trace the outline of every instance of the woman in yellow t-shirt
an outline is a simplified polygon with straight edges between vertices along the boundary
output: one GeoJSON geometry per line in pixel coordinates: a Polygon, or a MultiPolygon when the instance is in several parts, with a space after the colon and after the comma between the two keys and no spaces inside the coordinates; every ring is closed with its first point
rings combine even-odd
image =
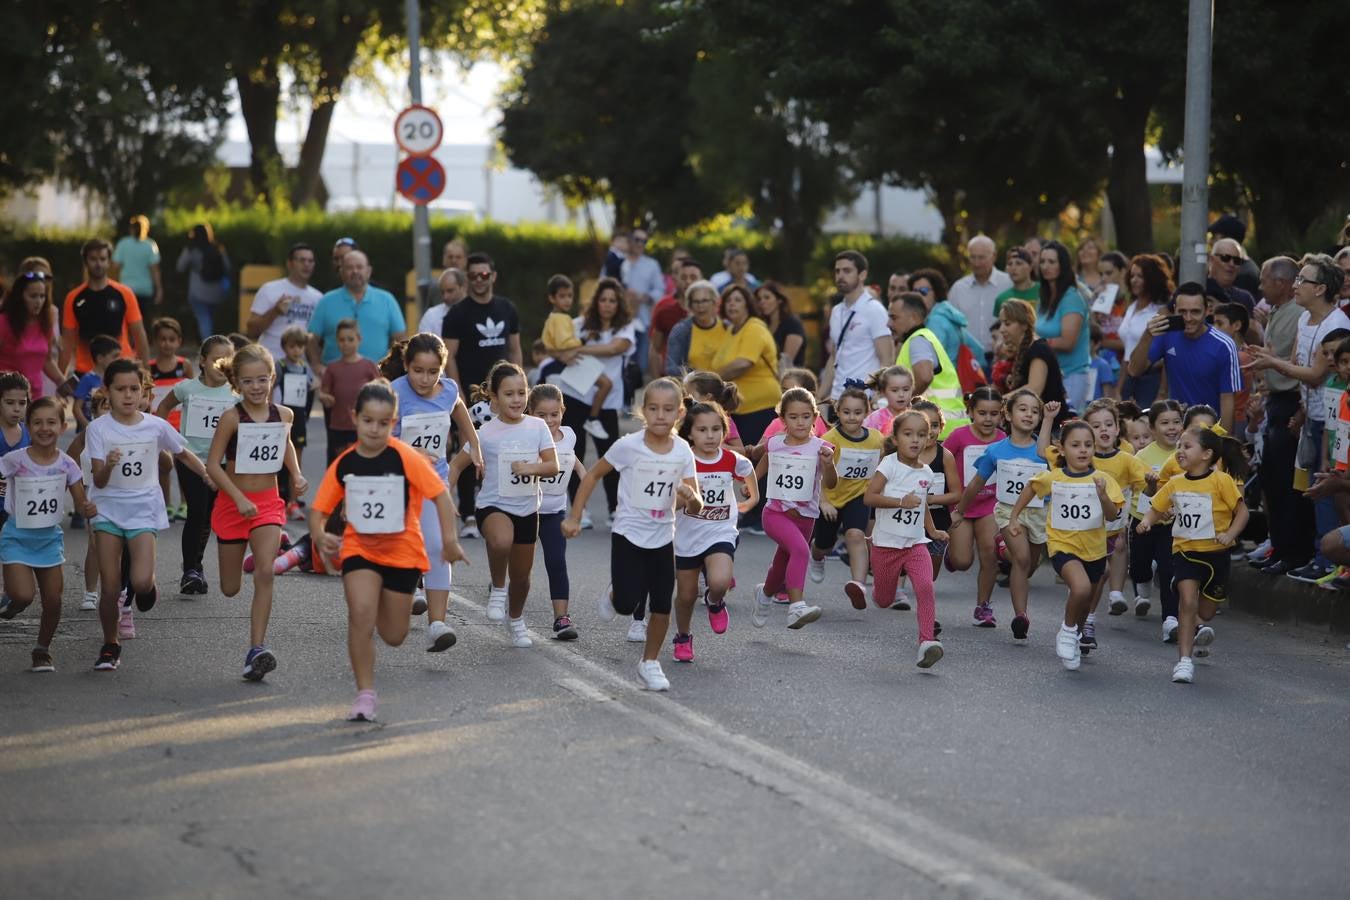
{"type": "Polygon", "coordinates": [[[1197,656],[1206,656],[1216,634],[1208,624],[1217,610],[1217,604],[1226,600],[1226,583],[1230,565],[1229,550],[1248,523],[1249,512],[1232,476],[1241,476],[1246,467],[1241,443],[1203,427],[1192,427],[1181,435],[1176,456],[1184,472],[1164,483],[1153,497],[1151,508],[1136,528],[1143,535],[1166,514],[1172,513],[1173,575],[1179,597],[1178,661],[1173,670],[1172,682],[1191,683],[1194,677],[1193,647],[1197,656]],[[1228,473],[1219,470],[1219,463],[1224,463],[1228,473]],[[1197,625],[1197,616],[1204,624],[1197,625]]]}
{"type": "Polygon", "coordinates": [[[1015,538],[1021,534],[1020,514],[1034,497],[1050,497],[1046,528],[1046,540],[1052,566],[1069,587],[1063,620],[1056,637],[1056,652],[1066,669],[1075,670],[1080,666],[1082,653],[1079,623],[1085,620],[1094,595],[1094,587],[1106,574],[1107,540],[1106,523],[1115,518],[1125,502],[1121,490],[1112,477],[1094,469],[1093,458],[1095,439],[1091,427],[1080,419],[1073,419],[1062,424],[1059,441],[1060,465],[1034,476],[1021,493],[1011,512],[1007,533],[1015,538]]]}
{"type": "Polygon", "coordinates": [[[736,383],[742,400],[733,418],[744,442],[748,445],[759,443],[764,431],[776,416],[775,408],[782,394],[777,373],[778,352],[776,342],[764,323],[751,313],[754,308],[749,289],[734,284],[727,287],[721,295],[722,315],[728,326],[727,335],[715,352],[710,369],[726,380],[736,383]]]}
{"type": "Polygon", "coordinates": [[[856,609],[866,609],[865,585],[870,563],[866,537],[871,511],[863,502],[863,495],[882,457],[884,438],[880,431],[864,427],[862,423],[869,413],[870,405],[866,391],[852,387],[844,390],[835,406],[839,423],[823,435],[823,439],[834,446],[834,461],[839,474],[836,484],[822,492],[821,516],[815,521],[808,575],[814,583],[822,583],[825,577],[824,560],[842,532],[849,555],[851,578],[844,591],[856,609]]]}

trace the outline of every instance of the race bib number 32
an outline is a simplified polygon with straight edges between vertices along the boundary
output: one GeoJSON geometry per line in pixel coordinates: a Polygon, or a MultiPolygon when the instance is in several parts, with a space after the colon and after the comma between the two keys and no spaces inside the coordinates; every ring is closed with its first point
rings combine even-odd
{"type": "Polygon", "coordinates": [[[358,476],[350,475],[345,478],[345,508],[347,520],[358,534],[388,534],[403,532],[405,525],[404,488],[405,482],[404,476],[358,476]]]}

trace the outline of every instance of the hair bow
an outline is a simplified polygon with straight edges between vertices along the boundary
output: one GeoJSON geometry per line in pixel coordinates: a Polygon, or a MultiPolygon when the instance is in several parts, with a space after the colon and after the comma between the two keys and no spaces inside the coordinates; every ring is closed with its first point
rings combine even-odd
{"type": "Polygon", "coordinates": [[[850,378],[845,380],[844,385],[844,389],[866,389],[866,383],[858,379],[850,378]]]}

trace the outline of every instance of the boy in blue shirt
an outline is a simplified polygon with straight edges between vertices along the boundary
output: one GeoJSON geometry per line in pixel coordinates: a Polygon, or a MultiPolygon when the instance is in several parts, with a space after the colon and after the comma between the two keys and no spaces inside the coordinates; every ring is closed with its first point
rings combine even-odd
{"type": "Polygon", "coordinates": [[[1106,396],[1118,399],[1117,390],[1119,364],[1112,353],[1102,349],[1103,332],[1098,324],[1092,323],[1090,327],[1091,370],[1094,375],[1094,386],[1091,396],[1092,401],[1106,396]]]}
{"type": "Polygon", "coordinates": [[[80,378],[73,392],[74,398],[78,401],[74,406],[74,411],[77,422],[77,429],[80,433],[86,428],[93,416],[89,398],[95,390],[103,386],[103,378],[105,370],[110,363],[121,356],[121,345],[118,339],[104,335],[97,335],[90,340],[90,352],[94,363],[93,370],[80,378]]]}

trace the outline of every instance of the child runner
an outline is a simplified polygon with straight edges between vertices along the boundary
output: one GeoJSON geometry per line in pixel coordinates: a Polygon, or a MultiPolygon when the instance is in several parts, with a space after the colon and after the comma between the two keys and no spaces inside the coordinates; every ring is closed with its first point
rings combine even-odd
{"type": "MultiPolygon", "coordinates": [[[[31,385],[26,376],[18,372],[0,372],[0,457],[30,445],[29,432],[25,423],[31,396],[31,385]]],[[[6,481],[0,477],[0,526],[3,526],[8,516],[7,489],[6,481]]],[[[4,592],[4,580],[0,577],[0,610],[7,601],[4,592]]]]}
{"type": "MultiPolygon", "coordinates": [[[[814,373],[807,369],[793,368],[785,371],[780,378],[780,385],[784,393],[796,388],[805,390],[814,396],[818,393],[819,383],[814,373]]],[[[781,433],[786,429],[782,418],[775,418],[767,427],[759,444],[755,447],[750,448],[747,454],[752,461],[757,461],[763,455],[765,445],[769,438],[781,433]]],[[[817,415],[811,427],[811,432],[817,437],[822,437],[829,429],[829,425],[822,416],[817,415]]]]}
{"type": "Polygon", "coordinates": [[[898,365],[894,365],[876,372],[867,379],[867,388],[878,393],[885,400],[885,405],[871,412],[862,424],[887,436],[891,434],[891,423],[897,415],[910,408],[914,384],[913,376],[908,368],[898,365]]]}
{"type": "MultiPolygon", "coordinates": [[[[541,335],[541,341],[546,351],[551,357],[562,351],[574,350],[583,346],[583,341],[578,336],[571,312],[574,300],[574,287],[571,279],[558,273],[550,278],[547,285],[548,303],[551,311],[547,317],[541,335]]],[[[604,403],[613,387],[613,380],[601,371],[594,382],[595,394],[590,406],[590,413],[583,426],[584,430],[597,440],[608,440],[611,436],[599,418],[604,403]]],[[[541,380],[566,368],[563,364],[558,363],[554,366],[543,366],[540,373],[541,380]]],[[[591,358],[582,356],[576,361],[595,366],[597,362],[591,358]]]]}
{"type": "MultiPolygon", "coordinates": [[[[527,415],[529,388],[524,371],[516,364],[501,360],[492,367],[485,382],[473,389],[473,401],[489,400],[496,415],[477,432],[484,474],[476,505],[477,522],[487,545],[491,583],[486,612],[489,622],[500,623],[508,619],[512,646],[524,649],[532,645],[523,616],[538,538],[541,494],[538,476],[553,476],[560,472],[556,450],[549,428],[541,419],[527,415]]],[[[467,466],[476,464],[471,443],[457,454],[448,472],[452,484],[467,466]]]]}
{"type": "Polygon", "coordinates": [[[348,611],[348,650],[358,693],[348,717],[350,721],[375,721],[377,697],[374,687],[374,632],[389,646],[400,646],[409,632],[413,589],[429,564],[418,519],[423,498],[431,498],[436,505],[442,537],[440,559],[448,564],[465,559],[456,537],[453,506],[444,483],[424,456],[390,435],[398,414],[397,397],[382,378],[358,391],[353,410],[358,440],[327,469],[310,511],[310,539],[315,552],[325,557],[330,571],[341,570],[348,611]],[[341,536],[328,532],[328,521],[340,503],[344,505],[346,524],[341,536]]]}
{"type": "Polygon", "coordinates": [[[947,437],[944,445],[955,457],[962,497],[951,514],[946,565],[953,571],[969,570],[978,552],[980,567],[977,583],[977,605],[973,618],[980,627],[997,627],[990,602],[998,570],[998,558],[995,542],[999,527],[993,515],[996,499],[995,486],[986,484],[967,498],[964,490],[976,477],[976,462],[983,456],[988,445],[1004,439],[1006,435],[999,427],[1003,412],[1002,396],[994,387],[985,385],[978,387],[966,397],[970,424],[956,429],[947,437]]]}
{"type": "Polygon", "coordinates": [[[1116,408],[1121,425],[1122,448],[1133,454],[1137,454],[1151,443],[1153,439],[1147,416],[1134,401],[1126,400],[1118,403],[1116,408]]]}
{"type": "Polygon", "coordinates": [[[1071,419],[1061,426],[1059,442],[1060,464],[1035,476],[1026,485],[1013,508],[1007,533],[1016,538],[1021,533],[1020,515],[1034,497],[1049,497],[1046,536],[1052,565],[1068,587],[1068,592],[1062,624],[1056,636],[1056,653],[1066,669],[1077,670],[1081,664],[1082,651],[1078,623],[1086,618],[1093,594],[1093,586],[1105,577],[1107,552],[1105,523],[1116,516],[1125,503],[1120,488],[1110,476],[1096,471],[1093,466],[1094,437],[1091,429],[1083,420],[1071,419]]]}
{"type": "Polygon", "coordinates": [[[567,488],[573,474],[584,477],[587,472],[576,454],[576,435],[571,427],[562,425],[565,403],[562,391],[553,384],[541,384],[531,390],[527,408],[528,415],[542,419],[548,427],[556,450],[559,468],[557,475],[538,477],[542,493],[539,517],[539,541],[542,545],[554,617],[553,635],[556,640],[571,641],[579,636],[569,616],[570,584],[566,560],[566,546],[561,527],[567,512],[567,488]]]}
{"type": "Polygon", "coordinates": [[[684,389],[672,378],[662,377],[647,384],[642,403],[643,430],[618,439],[583,478],[562,531],[569,540],[581,533],[580,512],[596,487],[612,470],[620,473],[618,501],[611,534],[611,584],[599,597],[598,610],[601,621],[611,621],[617,614],[630,615],[645,601],[651,616],[637,672],[639,682],[645,690],[666,691],[671,687],[658,661],[668,627],[676,578],[674,544],[677,507],[696,515],[703,507],[692,449],[674,432],[684,413],[684,389]]]}
{"type": "MultiPolygon", "coordinates": [[[[226,367],[235,350],[232,343],[225,335],[212,335],[201,344],[198,378],[178,382],[159,404],[156,414],[166,420],[180,403],[184,408],[179,427],[189,449],[200,459],[206,459],[222,413],[233,406],[238,399],[222,367],[226,367]]],[[[178,592],[183,599],[208,593],[202,565],[205,549],[211,534],[211,520],[217,493],[215,484],[196,475],[194,470],[180,462],[175,465],[182,495],[187,503],[187,516],[181,535],[182,574],[178,592]]]]}
{"type": "Polygon", "coordinates": [[[931,538],[946,540],[946,534],[935,527],[927,504],[937,476],[919,459],[930,438],[930,420],[919,410],[903,411],[893,419],[891,438],[896,448],[895,453],[884,458],[869,482],[864,495],[866,505],[877,509],[876,525],[872,537],[875,575],[874,598],[879,607],[886,608],[894,602],[898,580],[902,574],[908,575],[914,587],[919,627],[919,648],[916,663],[920,668],[930,668],[943,656],[943,648],[936,638],[935,603],[931,557],[924,545],[931,538]]]}
{"type": "Polygon", "coordinates": [[[326,366],[321,381],[319,400],[329,412],[327,428],[327,460],[329,465],[356,440],[352,411],[356,397],[363,386],[381,377],[376,364],[360,355],[361,332],[355,319],[343,319],[336,325],[336,340],[342,356],[326,366]]]}
{"type": "Polygon", "coordinates": [[[167,451],[204,481],[207,476],[201,461],[189,450],[182,437],[162,419],[139,412],[146,373],[137,360],[119,359],[108,365],[105,375],[110,401],[110,414],[91,422],[86,432],[86,445],[91,464],[94,486],[91,499],[99,511],[90,524],[97,544],[100,576],[100,617],[104,641],[94,668],[113,671],[119,666],[121,649],[118,639],[118,597],[123,580],[122,551],[130,550],[130,594],[139,610],[148,612],[159,598],[155,582],[155,533],[168,527],[167,515],[158,493],[157,476],[160,450],[167,451]]]}
{"type": "MultiPolygon", "coordinates": [[[[307,331],[301,325],[291,325],[283,331],[280,341],[284,356],[277,361],[275,402],[291,409],[293,416],[290,438],[298,464],[302,461],[303,452],[307,444],[307,424],[312,411],[318,380],[306,359],[307,331]]],[[[302,502],[292,491],[289,482],[289,474],[284,468],[278,479],[284,496],[288,503],[288,518],[303,520],[302,502]]]]}
{"type": "Polygon", "coordinates": [[[687,374],[684,380],[684,388],[691,401],[709,404],[717,404],[726,415],[727,430],[723,444],[726,448],[744,456],[746,451],[736,425],[730,417],[739,406],[741,397],[737,385],[733,382],[725,381],[715,373],[703,371],[692,371],[687,374]]]}
{"type": "Polygon", "coordinates": [[[862,425],[868,417],[869,403],[867,392],[859,388],[846,388],[834,404],[839,423],[822,438],[834,447],[833,460],[838,473],[837,483],[825,491],[820,504],[820,517],[815,521],[808,574],[814,583],[823,583],[825,576],[824,557],[836,544],[841,532],[847,548],[851,580],[845,584],[845,593],[855,609],[861,610],[867,607],[865,582],[869,568],[867,532],[872,513],[863,500],[863,496],[881,458],[886,432],[862,425]]]}
{"type": "Polygon", "coordinates": [[[118,339],[104,335],[99,335],[92,338],[89,343],[93,366],[92,370],[81,377],[74,389],[74,413],[79,431],[83,431],[92,419],[91,398],[94,390],[105,386],[105,374],[107,366],[113,361],[121,357],[121,344],[118,339]]]}
{"type": "Polygon", "coordinates": [[[834,488],[838,481],[834,445],[812,434],[813,423],[819,418],[814,396],[803,388],[791,388],[784,393],[778,405],[778,418],[783,424],[783,433],[765,439],[765,451],[756,468],[756,477],[769,477],[763,516],[764,530],[778,546],[765,580],[756,589],[751,623],[757,628],[765,625],[776,593],[785,586],[790,600],[786,625],[791,629],[799,629],[821,617],[821,607],[806,604],[803,598],[807,570],[811,557],[809,542],[820,508],[821,487],[834,488]]]}
{"type": "Polygon", "coordinates": [[[1226,601],[1226,583],[1230,565],[1230,549],[1245,527],[1250,516],[1241,493],[1230,474],[1241,475],[1245,470],[1245,459],[1239,442],[1202,427],[1191,427],[1182,436],[1176,453],[1184,472],[1164,483],[1152,500],[1151,508],[1136,528],[1142,534],[1148,533],[1161,516],[1170,512],[1175,515],[1172,533],[1174,558],[1172,568],[1179,597],[1178,661],[1173,669],[1172,682],[1192,684],[1194,676],[1193,649],[1196,656],[1207,656],[1215,633],[1207,623],[1213,618],[1219,603],[1226,601]],[[1218,470],[1221,461],[1228,473],[1218,470]]]}
{"type": "Polygon", "coordinates": [[[275,362],[268,351],[259,344],[251,344],[236,352],[225,367],[242,400],[222,415],[207,457],[207,471],[224,498],[218,496],[213,508],[211,526],[217,538],[221,592],[228,598],[240,592],[245,544],[252,550],[254,560],[249,649],[246,653],[243,678],[257,682],[278,665],[275,654],[264,645],[273,599],[273,567],[287,513],[278,489],[277,474],[284,466],[290,473],[295,490],[302,495],[307,485],[287,436],[292,420],[292,410],[272,403],[275,362]]]}
{"type": "Polygon", "coordinates": [[[688,405],[680,427],[680,437],[689,442],[693,452],[703,507],[696,513],[678,512],[675,533],[677,588],[675,605],[676,631],[672,645],[675,661],[692,662],[694,657],[691,629],[693,607],[699,593],[699,575],[704,572],[707,584],[702,596],[713,633],[724,634],[730,622],[724,599],[733,579],[733,561],[738,541],[737,514],[747,512],[759,503],[753,464],[742,455],[726,448],[727,416],[719,405],[694,401],[688,405]],[[744,485],[746,499],[741,500],[735,485],[744,485]]]}
{"type": "Polygon", "coordinates": [[[0,457],[0,474],[7,486],[3,504],[7,515],[0,531],[0,561],[3,565],[7,595],[0,598],[0,618],[9,619],[31,604],[40,590],[42,606],[37,643],[31,653],[31,672],[55,672],[50,646],[60,620],[65,556],[61,525],[63,496],[68,488],[77,506],[87,518],[96,514],[96,508],[86,500],[79,464],[56,447],[64,425],[64,407],[55,397],[38,398],[27,410],[27,426],[33,444],[0,457]]]}
{"type": "MultiPolygon", "coordinates": [[[[1155,573],[1159,588],[1163,619],[1162,640],[1169,643],[1176,640],[1177,604],[1172,582],[1171,521],[1158,521],[1147,533],[1140,533],[1134,528],[1129,529],[1129,570],[1135,593],[1135,616],[1144,618],[1149,612],[1155,573]]],[[[1131,517],[1137,523],[1151,507],[1151,497],[1156,489],[1156,475],[1174,454],[1177,440],[1182,432],[1183,406],[1172,398],[1154,401],[1148,410],[1147,417],[1153,437],[1153,441],[1135,455],[1155,476],[1131,507],[1131,517]]]]}
{"type": "MultiPolygon", "coordinates": [[[[97,611],[99,606],[98,575],[98,562],[96,542],[91,539],[87,542],[83,575],[85,588],[80,607],[81,611],[97,611]]],[[[87,496],[92,490],[93,484],[92,474],[87,450],[85,446],[85,432],[80,432],[73,439],[67,450],[67,454],[77,461],[81,469],[83,485],[87,496]]],[[[96,389],[90,397],[90,420],[107,414],[109,410],[107,390],[101,387],[96,389]]],[[[83,520],[82,511],[77,508],[74,514],[83,520]]]]}
{"type": "MultiPolygon", "coordinates": [[[[452,422],[467,437],[475,434],[457,383],[442,374],[447,357],[445,345],[438,335],[420,332],[411,338],[394,344],[380,367],[386,376],[393,375],[392,388],[399,400],[399,417],[394,429],[395,436],[427,457],[442,480],[448,479],[449,467],[447,457],[452,422]]],[[[451,570],[447,562],[434,561],[423,576],[425,609],[419,610],[416,595],[412,613],[427,613],[427,652],[441,652],[455,645],[457,637],[447,622],[451,570]]],[[[428,558],[434,560],[442,543],[435,503],[424,499],[420,513],[420,523],[428,558]]],[[[471,436],[468,445],[471,463],[481,473],[482,461],[476,441],[471,436]]]]}
{"type": "MultiPolygon", "coordinates": [[[[150,338],[156,354],[150,368],[154,386],[151,409],[157,409],[176,383],[193,377],[193,368],[187,358],[177,354],[182,344],[182,329],[178,321],[170,317],[161,317],[152,322],[150,338]]],[[[186,518],[186,501],[176,506],[171,504],[171,489],[170,476],[172,469],[161,472],[161,489],[172,519],[181,520],[186,518]]],[[[180,425],[181,411],[174,411],[167,419],[176,430],[180,425]]]]}

